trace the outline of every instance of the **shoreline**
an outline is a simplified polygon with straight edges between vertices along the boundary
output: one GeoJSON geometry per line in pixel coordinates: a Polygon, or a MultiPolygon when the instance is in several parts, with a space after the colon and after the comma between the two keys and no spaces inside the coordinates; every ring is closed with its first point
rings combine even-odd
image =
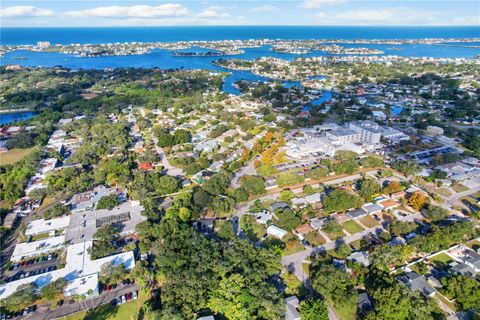
{"type": "Polygon", "coordinates": [[[12,109],[0,110],[0,114],[11,114],[27,112],[35,112],[34,110],[30,109],[22,108],[24,109],[12,109]]]}

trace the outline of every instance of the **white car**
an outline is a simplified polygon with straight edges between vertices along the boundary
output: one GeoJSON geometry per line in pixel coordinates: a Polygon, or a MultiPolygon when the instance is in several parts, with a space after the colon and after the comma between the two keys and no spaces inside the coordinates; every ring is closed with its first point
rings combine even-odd
{"type": "Polygon", "coordinates": [[[138,298],[137,291],[134,291],[132,294],[132,299],[135,300],[138,298]]]}

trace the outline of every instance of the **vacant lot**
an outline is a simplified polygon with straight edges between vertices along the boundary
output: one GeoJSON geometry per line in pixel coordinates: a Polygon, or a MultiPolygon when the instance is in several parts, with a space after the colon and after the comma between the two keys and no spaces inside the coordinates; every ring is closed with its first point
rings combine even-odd
{"type": "Polygon", "coordinates": [[[379,224],[375,219],[370,216],[367,216],[361,219],[360,220],[361,223],[368,228],[372,228],[378,226],[379,224]]]}
{"type": "Polygon", "coordinates": [[[340,238],[343,238],[345,235],[343,231],[343,230],[339,232],[330,232],[332,233],[325,232],[323,229],[323,232],[327,235],[330,240],[336,240],[340,238]]]}
{"type": "Polygon", "coordinates": [[[362,231],[364,230],[359,224],[352,220],[349,220],[343,224],[344,229],[351,234],[357,233],[362,231]]]}
{"type": "Polygon", "coordinates": [[[310,232],[304,236],[305,238],[311,245],[316,246],[322,245],[327,241],[316,231],[312,231],[310,232]]]}
{"type": "Polygon", "coordinates": [[[0,165],[5,165],[12,164],[22,159],[33,151],[33,147],[29,149],[12,149],[4,153],[0,153],[0,165]]]}

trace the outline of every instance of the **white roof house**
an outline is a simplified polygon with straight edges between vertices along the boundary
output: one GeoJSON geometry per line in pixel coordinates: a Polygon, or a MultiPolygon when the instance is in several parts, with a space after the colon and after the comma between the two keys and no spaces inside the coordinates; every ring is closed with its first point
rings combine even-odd
{"type": "Polygon", "coordinates": [[[367,251],[359,251],[353,253],[347,257],[347,260],[354,261],[352,262],[357,262],[367,267],[370,265],[369,256],[367,251]]]}
{"type": "Polygon", "coordinates": [[[269,222],[267,221],[271,221],[273,217],[272,213],[266,210],[263,210],[259,212],[252,214],[256,217],[256,221],[257,223],[266,224],[269,222]]]}
{"type": "Polygon", "coordinates": [[[15,262],[32,257],[37,256],[55,251],[60,249],[64,247],[65,243],[65,237],[63,234],[62,236],[54,237],[41,240],[37,241],[20,243],[17,244],[12,255],[11,260],[15,262]]]}
{"type": "Polygon", "coordinates": [[[70,216],[63,216],[65,217],[56,218],[47,220],[43,219],[34,220],[29,223],[26,230],[25,235],[34,235],[46,233],[53,231],[64,229],[69,226],[70,220],[70,216]]]}
{"type": "Polygon", "coordinates": [[[278,238],[281,239],[288,234],[288,232],[276,226],[272,225],[270,225],[267,229],[267,234],[278,238]]]}
{"type": "Polygon", "coordinates": [[[295,207],[300,207],[305,205],[306,203],[306,202],[303,198],[297,197],[291,199],[292,205],[297,206],[295,207]]]}
{"type": "Polygon", "coordinates": [[[319,193],[315,193],[305,196],[305,201],[310,204],[318,203],[321,202],[321,194],[319,193]]]}
{"type": "Polygon", "coordinates": [[[368,203],[362,206],[363,210],[364,210],[369,214],[377,213],[382,211],[383,207],[377,204],[372,203],[368,203]]]}
{"type": "Polygon", "coordinates": [[[327,219],[325,218],[320,219],[315,217],[315,218],[310,219],[310,224],[313,229],[316,230],[320,229],[323,226],[327,219]]]}

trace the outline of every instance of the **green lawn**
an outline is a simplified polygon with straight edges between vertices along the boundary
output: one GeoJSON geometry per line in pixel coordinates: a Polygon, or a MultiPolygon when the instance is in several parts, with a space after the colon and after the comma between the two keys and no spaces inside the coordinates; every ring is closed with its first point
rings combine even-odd
{"type": "Polygon", "coordinates": [[[4,153],[0,153],[0,166],[3,165],[12,164],[20,160],[24,157],[29,154],[33,151],[33,147],[28,149],[12,149],[4,153]]]}
{"type": "Polygon", "coordinates": [[[454,183],[452,186],[452,188],[454,191],[458,193],[461,192],[467,191],[468,189],[467,187],[459,183],[454,183]]]}
{"type": "Polygon", "coordinates": [[[322,245],[327,241],[316,231],[312,231],[307,234],[304,237],[311,245],[316,246],[322,245]]]}
{"type": "Polygon", "coordinates": [[[361,240],[357,240],[352,242],[349,244],[357,251],[361,250],[361,240]]]}
{"type": "Polygon", "coordinates": [[[360,232],[364,230],[359,224],[352,220],[349,220],[342,225],[346,231],[350,233],[350,234],[354,234],[360,232]]]}
{"type": "Polygon", "coordinates": [[[361,219],[360,218],[360,222],[368,228],[372,228],[378,226],[379,224],[374,218],[368,215],[367,216],[361,219]]]}
{"type": "Polygon", "coordinates": [[[306,263],[302,263],[302,268],[307,276],[310,276],[310,264],[306,263]]]}
{"type": "Polygon", "coordinates": [[[41,234],[33,235],[32,237],[32,241],[35,241],[45,239],[49,237],[49,234],[47,233],[43,233],[41,234]]]}
{"type": "Polygon", "coordinates": [[[450,196],[451,194],[450,190],[446,188],[438,188],[437,190],[437,194],[438,193],[441,195],[446,196],[450,196]]]}
{"type": "Polygon", "coordinates": [[[334,305],[334,308],[337,314],[341,320],[355,320],[356,318],[356,305],[352,306],[346,306],[334,305]]]}
{"type": "Polygon", "coordinates": [[[478,199],[480,199],[480,192],[477,192],[475,193],[470,196],[478,199]]]}
{"type": "Polygon", "coordinates": [[[445,267],[454,260],[449,256],[443,252],[436,255],[429,258],[429,259],[435,266],[440,268],[445,267]]]}
{"type": "Polygon", "coordinates": [[[476,249],[480,248],[480,241],[476,239],[472,240],[466,243],[466,245],[474,250],[478,250],[476,249]]]}
{"type": "Polygon", "coordinates": [[[285,248],[282,254],[284,256],[290,255],[301,251],[304,250],[305,250],[305,248],[301,243],[297,241],[295,245],[295,246],[292,247],[287,249],[288,248],[285,248]]]}
{"type": "Polygon", "coordinates": [[[343,232],[343,230],[339,232],[334,232],[330,233],[326,232],[323,230],[323,232],[327,235],[330,240],[336,240],[340,238],[342,238],[346,235],[343,232]]]}

